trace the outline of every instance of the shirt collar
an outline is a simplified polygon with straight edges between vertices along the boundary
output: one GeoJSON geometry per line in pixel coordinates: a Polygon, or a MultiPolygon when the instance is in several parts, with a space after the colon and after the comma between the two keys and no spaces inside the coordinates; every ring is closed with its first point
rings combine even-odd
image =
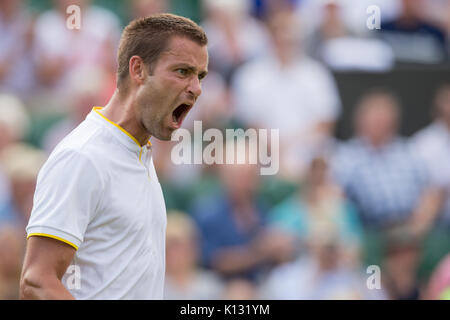
{"type": "MultiPolygon", "coordinates": [[[[93,107],[92,111],[88,114],[88,118],[94,119],[110,130],[111,133],[124,145],[130,150],[134,152],[141,152],[142,147],[136,138],[123,128],[103,115],[100,111],[103,107],[93,107]]],[[[150,141],[147,142],[147,147],[151,147],[150,141]]]]}

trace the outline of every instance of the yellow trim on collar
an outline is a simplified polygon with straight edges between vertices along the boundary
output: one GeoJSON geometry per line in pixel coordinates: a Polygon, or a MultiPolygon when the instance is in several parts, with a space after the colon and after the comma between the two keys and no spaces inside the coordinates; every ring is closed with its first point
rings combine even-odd
{"type": "Polygon", "coordinates": [[[69,241],[64,239],[57,236],[52,235],[43,233],[30,233],[27,237],[27,239],[31,237],[32,236],[37,236],[46,237],[58,240],[63,242],[71,246],[77,250],[78,250],[78,247],[76,245],[69,241]]]}
{"type": "MultiPolygon", "coordinates": [[[[93,110],[94,111],[98,114],[104,119],[108,122],[115,126],[120,130],[126,134],[128,136],[129,136],[141,149],[142,147],[136,138],[123,128],[119,125],[110,120],[98,111],[104,107],[94,107],[93,110]]],[[[146,143],[151,146],[150,140],[146,143]]]]}

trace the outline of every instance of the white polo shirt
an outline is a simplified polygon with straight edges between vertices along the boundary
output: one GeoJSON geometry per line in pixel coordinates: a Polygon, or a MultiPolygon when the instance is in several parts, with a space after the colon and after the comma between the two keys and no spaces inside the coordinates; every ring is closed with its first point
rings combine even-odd
{"type": "Polygon", "coordinates": [[[76,299],[162,299],[165,269],[165,244],[166,210],[161,188],[157,178],[151,155],[151,144],[141,147],[136,139],[122,128],[109,120],[100,113],[101,108],[95,107],[83,122],[58,144],[41,170],[38,176],[33,209],[26,231],[28,236],[44,236],[60,240],[77,249],[72,263],[61,281],[76,299]]]}

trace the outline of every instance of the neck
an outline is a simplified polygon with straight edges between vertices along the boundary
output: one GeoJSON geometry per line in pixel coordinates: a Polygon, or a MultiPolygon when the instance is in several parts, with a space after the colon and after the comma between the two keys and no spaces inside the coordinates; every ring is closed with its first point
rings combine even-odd
{"type": "Polygon", "coordinates": [[[134,137],[139,143],[142,146],[146,145],[150,137],[150,135],[142,125],[137,119],[136,114],[136,104],[134,94],[132,93],[122,97],[117,88],[107,105],[101,111],[104,116],[115,123],[120,126],[134,137]]]}
{"type": "Polygon", "coordinates": [[[287,50],[279,49],[277,52],[278,59],[279,63],[282,68],[286,68],[290,66],[294,60],[295,55],[287,50]]]}

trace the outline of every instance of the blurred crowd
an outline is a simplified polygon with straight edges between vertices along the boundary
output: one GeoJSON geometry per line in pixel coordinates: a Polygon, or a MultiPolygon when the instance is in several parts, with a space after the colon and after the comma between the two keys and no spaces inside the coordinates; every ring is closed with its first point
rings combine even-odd
{"type": "Polygon", "coordinates": [[[170,299],[450,299],[450,101],[450,79],[435,89],[434,98],[425,107],[434,120],[408,138],[399,134],[404,107],[390,88],[372,88],[360,97],[353,115],[353,136],[345,142],[334,137],[336,125],[344,107],[332,72],[338,71],[387,72],[399,66],[450,64],[450,0],[187,0],[183,2],[164,0],[132,0],[125,3],[90,0],[1,0],[0,5],[0,299],[16,299],[25,245],[25,228],[31,211],[36,180],[40,168],[57,143],[82,121],[94,106],[104,106],[115,89],[116,53],[121,30],[131,19],[160,12],[188,13],[195,11],[209,38],[210,72],[203,84],[203,94],[183,125],[192,131],[194,120],[202,120],[203,128],[240,128],[279,129],[279,173],[272,176],[260,176],[257,165],[175,165],[171,160],[171,151],[176,142],[152,141],[154,162],[164,194],[168,211],[165,298],[170,299]],[[73,3],[81,7],[81,29],[67,28],[67,7],[73,3]],[[380,29],[368,29],[366,8],[377,4],[381,15],[380,29]],[[379,286],[370,286],[375,275],[367,272],[367,266],[379,266],[379,286]]]}

